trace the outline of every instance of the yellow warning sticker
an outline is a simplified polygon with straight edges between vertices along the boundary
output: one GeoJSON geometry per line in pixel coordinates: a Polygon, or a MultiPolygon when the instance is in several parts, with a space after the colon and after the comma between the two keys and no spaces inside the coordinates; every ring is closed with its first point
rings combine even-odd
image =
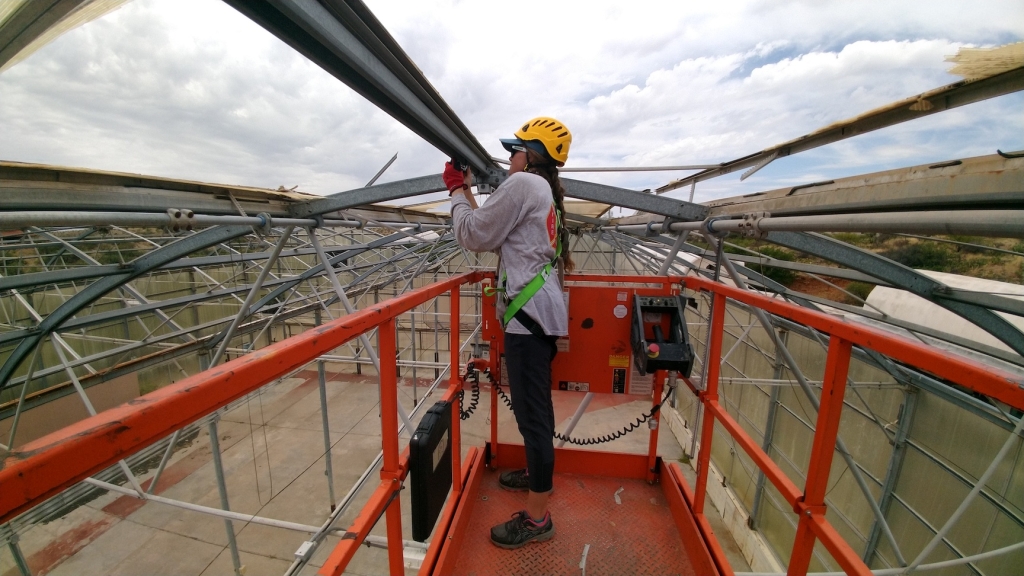
{"type": "Polygon", "coordinates": [[[629,355],[609,355],[609,366],[614,367],[629,367],[629,355]]]}

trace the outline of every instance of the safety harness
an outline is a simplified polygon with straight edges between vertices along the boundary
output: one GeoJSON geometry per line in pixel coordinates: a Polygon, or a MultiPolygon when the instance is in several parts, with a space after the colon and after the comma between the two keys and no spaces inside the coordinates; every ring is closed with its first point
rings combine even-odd
{"type": "Polygon", "coordinates": [[[484,294],[488,296],[501,292],[506,303],[506,309],[502,322],[503,328],[508,326],[509,322],[514,318],[518,321],[533,334],[541,338],[548,338],[539,324],[521,309],[544,285],[561,254],[562,248],[560,231],[561,227],[561,219],[560,212],[553,203],[556,219],[555,235],[557,240],[554,258],[544,266],[540,272],[510,301],[507,294],[507,275],[503,272],[499,288],[485,287],[484,294]]]}

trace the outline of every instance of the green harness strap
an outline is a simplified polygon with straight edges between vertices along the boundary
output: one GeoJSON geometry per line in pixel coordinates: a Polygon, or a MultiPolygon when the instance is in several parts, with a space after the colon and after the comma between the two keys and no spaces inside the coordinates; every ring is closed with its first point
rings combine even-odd
{"type": "MultiPolygon", "coordinates": [[[[553,265],[560,256],[562,248],[561,244],[560,233],[561,225],[560,214],[556,207],[555,211],[556,217],[556,234],[557,242],[555,255],[551,262],[547,263],[544,267],[523,289],[508,305],[503,318],[503,325],[507,326],[511,320],[520,309],[539,291],[546,281],[552,269],[553,265]]],[[[506,277],[503,273],[502,282],[502,287],[506,282],[506,277]]]]}

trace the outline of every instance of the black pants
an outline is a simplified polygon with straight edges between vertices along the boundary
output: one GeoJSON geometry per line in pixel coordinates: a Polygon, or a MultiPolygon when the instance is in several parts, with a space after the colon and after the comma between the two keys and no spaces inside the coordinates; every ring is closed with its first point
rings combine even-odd
{"type": "Polygon", "coordinates": [[[551,490],[555,456],[553,444],[553,436],[555,423],[551,394],[551,364],[557,351],[554,337],[541,338],[537,336],[505,333],[504,343],[512,406],[519,430],[524,440],[530,488],[534,492],[546,492],[551,490]]]}

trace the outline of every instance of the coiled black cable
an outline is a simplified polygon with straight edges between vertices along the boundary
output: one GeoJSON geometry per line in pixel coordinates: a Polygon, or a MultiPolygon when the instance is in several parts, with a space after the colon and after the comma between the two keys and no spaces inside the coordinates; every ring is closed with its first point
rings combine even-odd
{"type": "MultiPolygon", "coordinates": [[[[652,407],[650,412],[644,413],[633,422],[625,426],[620,430],[601,436],[585,438],[574,438],[560,433],[556,430],[553,435],[555,439],[579,446],[590,446],[610,442],[623,437],[634,430],[639,429],[642,424],[650,420],[660,409],[671,393],[672,387],[666,387],[664,396],[660,402],[652,407]]],[[[495,383],[494,388],[508,408],[512,409],[511,401],[509,397],[499,385],[495,383]]]]}
{"type": "MultiPolygon", "coordinates": [[[[469,407],[463,410],[463,401],[465,394],[465,388],[459,392],[458,396],[459,400],[460,420],[468,420],[478,406],[480,395],[480,386],[479,371],[474,368],[471,363],[467,369],[467,373],[463,381],[464,383],[468,381],[472,384],[470,388],[470,396],[469,407]]],[[[490,377],[488,370],[486,374],[490,377]]]]}

